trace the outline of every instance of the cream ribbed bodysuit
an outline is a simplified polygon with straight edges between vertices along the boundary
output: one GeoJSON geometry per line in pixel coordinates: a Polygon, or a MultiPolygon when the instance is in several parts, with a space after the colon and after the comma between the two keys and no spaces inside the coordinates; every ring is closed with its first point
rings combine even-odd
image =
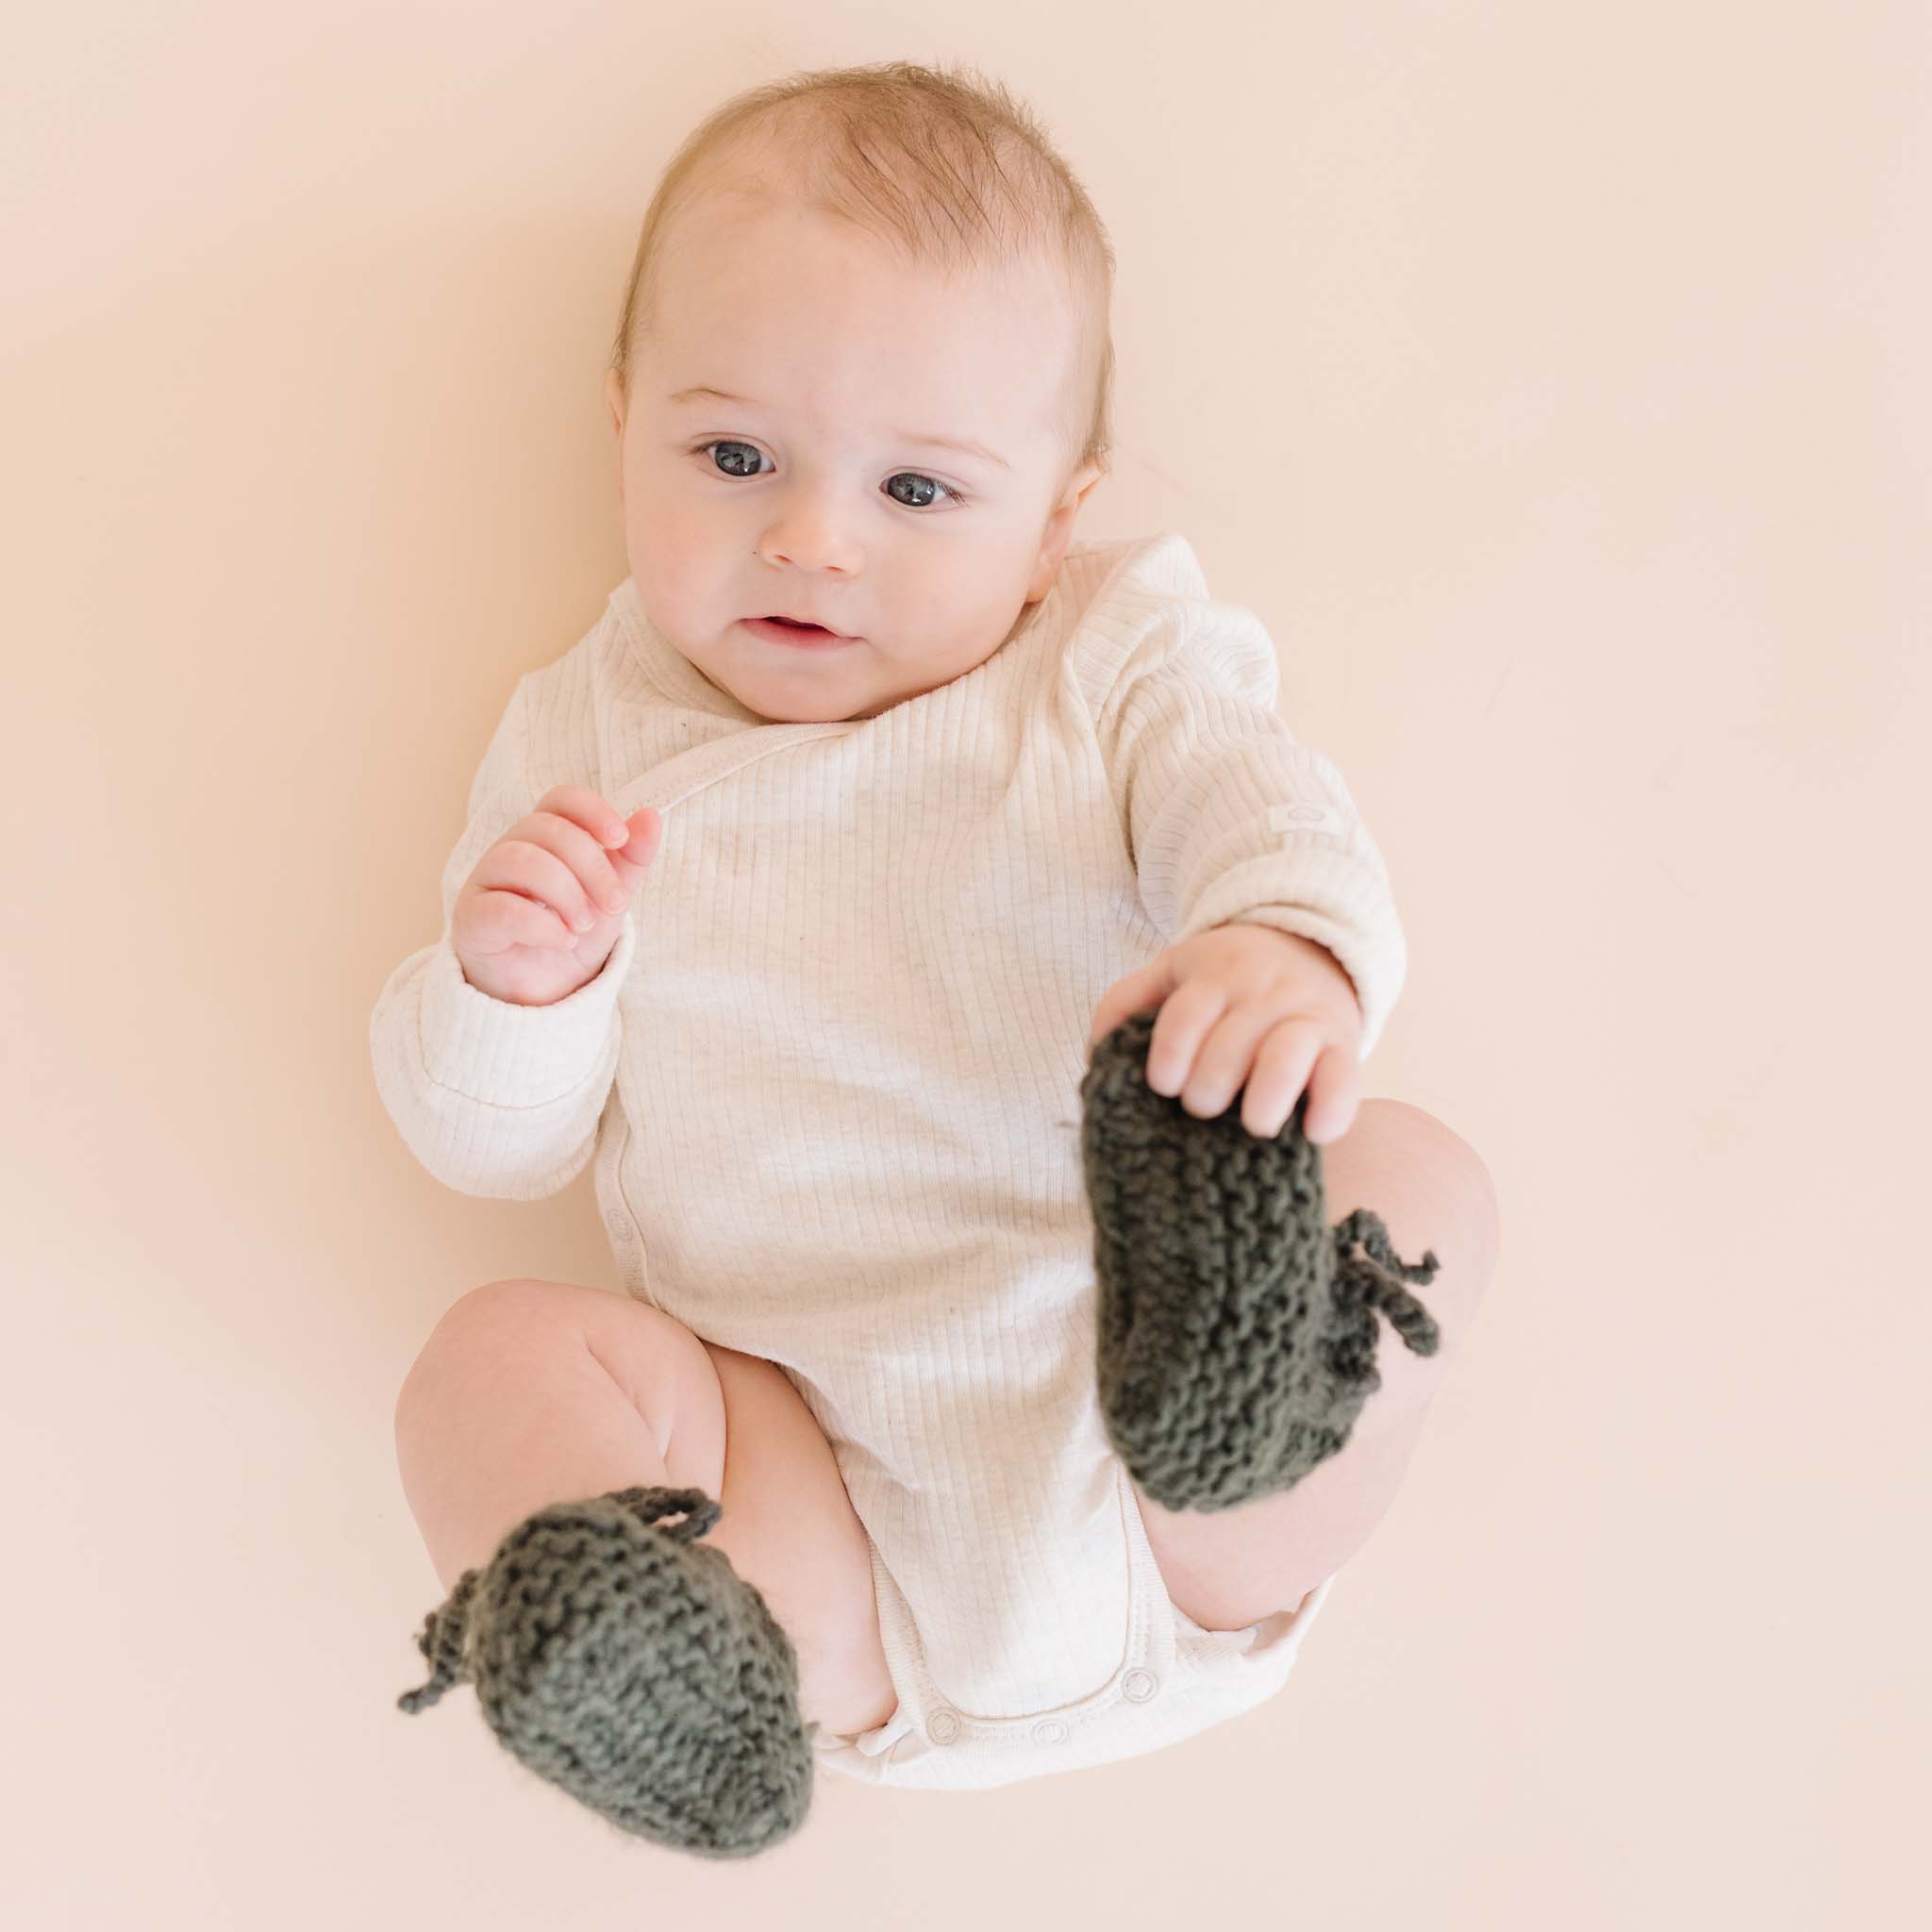
{"type": "Polygon", "coordinates": [[[1106,989],[1178,940],[1232,920],[1270,924],[1328,947],[1357,987],[1367,1057],[1402,986],[1407,956],[1384,866],[1336,769],[1274,714],[1279,667],[1266,629],[1245,608],[1211,599],[1190,544],[1170,534],[1070,547],[1052,590],[976,669],[867,721],[768,724],[708,679],[651,625],[627,577],[592,628],[560,658],[521,679],[475,776],[467,828],[443,871],[443,935],[394,969],[371,1015],[376,1085],[407,1144],[436,1177],[466,1193],[526,1201],[558,1191],[593,1160],[596,1196],[625,1290],[715,1342],[776,1361],[824,1428],[868,1535],[899,1709],[877,1731],[818,1742],[825,1769],[891,1784],[980,1787],[1149,1751],[1259,1703],[1279,1688],[1332,1584],[1243,1632],[1204,1632],[1170,1605],[1096,1405],[1094,1236],[1082,1176],[1079,1096],[1091,1015],[1106,989]],[[547,1008],[496,1002],[466,982],[448,939],[453,899],[485,849],[560,782],[592,787],[622,814],[655,806],[664,835],[601,974],[547,1008]]]}

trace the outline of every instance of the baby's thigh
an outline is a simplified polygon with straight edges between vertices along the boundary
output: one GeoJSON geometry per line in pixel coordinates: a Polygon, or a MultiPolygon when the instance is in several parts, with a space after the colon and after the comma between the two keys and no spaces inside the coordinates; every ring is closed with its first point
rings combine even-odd
{"type": "Polygon", "coordinates": [[[884,1724],[897,1707],[879,1628],[867,1535],[853,1507],[830,1444],[806,1404],[781,1370],[760,1357],[705,1341],[723,1391],[726,1422],[720,1517],[704,1541],[727,1555],[737,1574],[758,1589],[799,1653],[801,1715],[832,1735],[848,1736],[884,1724]]]}

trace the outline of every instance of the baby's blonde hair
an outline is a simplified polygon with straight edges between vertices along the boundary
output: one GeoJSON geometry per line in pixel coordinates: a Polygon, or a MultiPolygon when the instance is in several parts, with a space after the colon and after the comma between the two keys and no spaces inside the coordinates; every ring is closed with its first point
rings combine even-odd
{"type": "Polygon", "coordinates": [[[947,274],[1037,255],[1062,264],[1082,334],[1056,425],[1072,472],[1089,461],[1109,469],[1114,352],[1109,325],[1115,254],[1095,207],[1034,115],[998,82],[959,64],[942,70],[896,61],[797,74],[742,91],[701,121],[668,162],[642,222],[609,363],[628,394],[634,344],[651,332],[673,218],[720,185],[791,202],[852,224],[914,264],[947,274]],[[769,177],[741,165],[759,142],[776,165],[769,177]]]}

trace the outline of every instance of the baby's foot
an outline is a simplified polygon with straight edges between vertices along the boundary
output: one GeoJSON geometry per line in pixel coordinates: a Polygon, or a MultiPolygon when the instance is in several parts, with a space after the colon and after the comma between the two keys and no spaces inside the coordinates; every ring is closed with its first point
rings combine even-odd
{"type": "Polygon", "coordinates": [[[466,1572],[416,1641],[432,1668],[429,1681],[397,1700],[408,1713],[429,1707],[454,1682],[474,1681],[484,1715],[500,1740],[525,1765],[632,1834],[708,1857],[738,1857],[760,1852],[796,1831],[809,1811],[813,1773],[810,1732],[798,1712],[796,1652],[756,1588],[737,1575],[724,1554],[698,1542],[717,1520],[721,1507],[698,1489],[637,1488],[544,1507],[509,1531],[485,1567],[466,1572]],[[661,1528],[656,1518],[681,1513],[686,1521],[661,1528]]]}
{"type": "Polygon", "coordinates": [[[1305,1137],[1306,1091],[1277,1138],[1260,1139],[1240,1124],[1240,1095],[1218,1119],[1199,1120],[1143,1077],[1156,1016],[1143,1010],[1097,1041],[1082,1087],[1085,1179],[1095,1225],[1099,1290],[1098,1385],[1106,1431],[1140,1488],[1165,1509],[1221,1509],[1289,1488],[1345,1443],[1359,1409],[1382,1380],[1374,1363],[1378,1305],[1415,1354],[1435,1353],[1437,1325],[1401,1281],[1428,1282],[1440,1265],[1432,1250],[1413,1267],[1397,1259],[1379,1218],[1360,1209],[1328,1228],[1320,1148],[1305,1137]]]}

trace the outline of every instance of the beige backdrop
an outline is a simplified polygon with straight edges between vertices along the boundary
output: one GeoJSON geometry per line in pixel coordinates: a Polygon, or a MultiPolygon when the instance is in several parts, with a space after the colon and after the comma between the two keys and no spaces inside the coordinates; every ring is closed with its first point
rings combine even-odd
{"type": "Polygon", "coordinates": [[[1926,1716],[1924,1155],[1928,398],[1931,18],[1922,5],[1307,5],[836,7],[341,3],[325,10],[96,2],[13,17],[0,85],[6,446],[8,1537],[4,1921],[22,1927],[968,1927],[980,1925],[1874,1928],[1923,1924],[1926,1716]],[[1439,1112],[1485,1154],[1504,1202],[1502,1267],[1403,1490],[1272,1706],[1155,1757],[962,1797],[822,1784],[808,1830],[764,1859],[720,1867],[618,1838],[494,1745],[466,1689],[420,1720],[393,1705],[423,1674],[411,1635],[440,1593],[399,1489],[390,1426],[400,1378],[441,1310],[470,1286],[527,1273],[616,1286],[588,1181],[529,1207],[458,1196],[416,1167],[377,1102],[365,1031],[385,975],[438,932],[437,885],[481,749],[516,679],[577,639],[625,571],[599,374],[645,197],[675,142],[724,94],[791,69],[896,58],[970,59],[1035,105],[1092,190],[1119,247],[1120,452],[1081,534],[1187,533],[1217,593],[1262,614],[1284,656],[1283,716],[1340,763],[1391,866],[1411,944],[1411,978],[1365,1085],[1439,1112]]]}

